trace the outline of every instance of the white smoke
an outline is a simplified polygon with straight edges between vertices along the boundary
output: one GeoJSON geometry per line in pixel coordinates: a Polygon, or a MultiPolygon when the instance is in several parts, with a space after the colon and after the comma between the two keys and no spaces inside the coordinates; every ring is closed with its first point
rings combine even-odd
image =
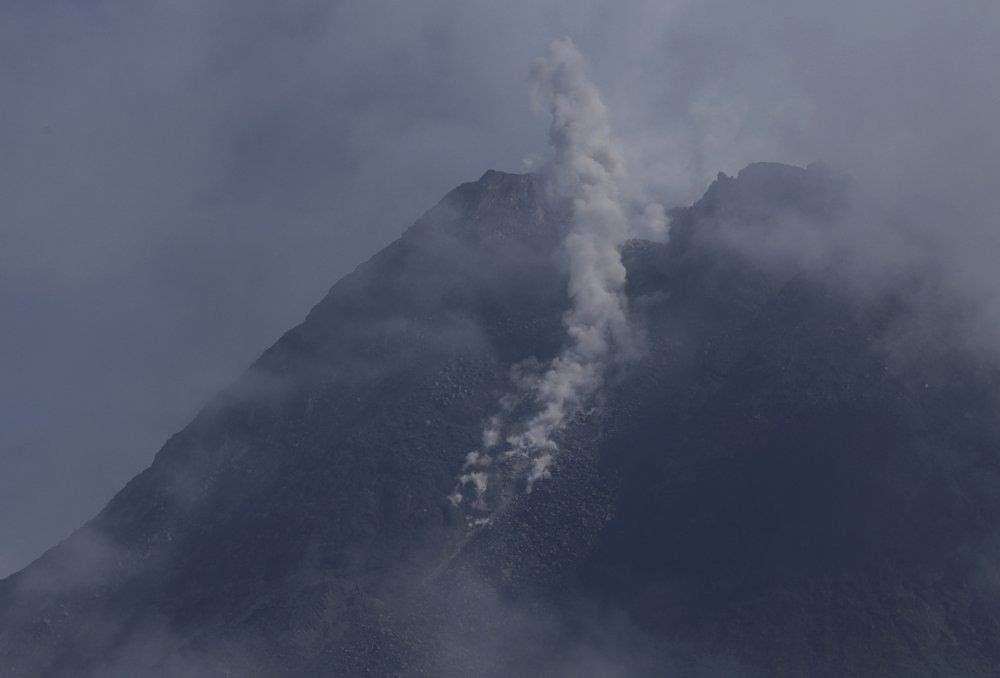
{"type": "Polygon", "coordinates": [[[473,483],[477,502],[481,502],[486,490],[485,466],[493,459],[488,452],[503,440],[510,446],[503,454],[507,458],[518,457],[530,461],[526,470],[527,488],[550,475],[549,468],[559,449],[553,437],[601,386],[605,366],[614,351],[627,350],[630,344],[627,302],[624,292],[626,274],[619,248],[632,236],[662,239],[668,230],[663,207],[654,203],[637,212],[623,196],[624,166],[622,155],[612,136],[607,109],[595,85],[587,79],[584,59],[569,38],[552,42],[546,57],[535,62],[532,74],[538,100],[546,105],[551,115],[549,138],[553,156],[542,172],[554,199],[569,201],[572,207],[571,225],[563,243],[569,264],[568,294],[572,305],[563,318],[568,337],[567,347],[544,370],[532,376],[516,375],[522,394],[534,399],[538,411],[504,438],[504,420],[512,408],[510,397],[501,400],[501,414],[491,417],[483,432],[484,452],[469,456],[480,471],[464,474],[459,485],[473,483]]]}

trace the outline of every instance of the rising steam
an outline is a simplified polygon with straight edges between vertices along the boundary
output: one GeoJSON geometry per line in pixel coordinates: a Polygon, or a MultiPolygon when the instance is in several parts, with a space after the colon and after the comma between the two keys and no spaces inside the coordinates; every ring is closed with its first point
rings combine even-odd
{"type": "Polygon", "coordinates": [[[554,199],[571,203],[572,221],[563,245],[569,264],[568,295],[572,305],[563,318],[568,337],[566,348],[541,371],[515,370],[518,396],[501,398],[499,414],[491,417],[483,432],[483,451],[468,454],[457,488],[450,498],[457,506],[466,498],[470,507],[482,510],[489,468],[498,450],[506,460],[521,460],[528,492],[535,482],[550,476],[549,468],[559,449],[553,437],[601,386],[605,365],[613,354],[630,346],[627,301],[624,292],[626,274],[619,247],[632,235],[666,235],[667,223],[662,206],[653,203],[637,214],[623,196],[624,165],[621,151],[612,138],[607,110],[596,87],[587,79],[583,58],[569,38],[552,42],[545,58],[536,61],[532,73],[538,99],[551,113],[549,137],[553,157],[543,170],[543,177],[554,199]],[[507,422],[516,401],[525,398],[533,400],[536,412],[525,421],[507,422]],[[463,498],[463,492],[469,485],[473,496],[463,498]]]}

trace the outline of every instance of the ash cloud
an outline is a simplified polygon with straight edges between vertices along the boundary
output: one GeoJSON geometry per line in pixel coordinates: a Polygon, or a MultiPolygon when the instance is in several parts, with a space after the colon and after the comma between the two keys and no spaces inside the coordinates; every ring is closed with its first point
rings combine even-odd
{"type": "MultiPolygon", "coordinates": [[[[619,249],[634,230],[629,215],[629,207],[623,193],[624,159],[611,134],[608,112],[595,85],[587,79],[583,57],[569,39],[553,42],[546,58],[537,62],[533,71],[538,96],[547,104],[552,119],[548,137],[554,156],[543,173],[554,195],[572,203],[571,226],[563,244],[569,263],[568,295],[572,306],[563,318],[570,344],[533,385],[534,396],[541,408],[522,431],[507,439],[516,449],[542,451],[534,460],[528,479],[529,484],[546,477],[556,446],[551,437],[599,386],[604,363],[616,348],[627,347],[631,341],[624,290],[625,272],[619,249]]],[[[652,204],[643,210],[642,230],[666,237],[667,226],[662,207],[652,204]]]]}
{"type": "Polygon", "coordinates": [[[625,174],[623,153],[612,136],[608,110],[596,86],[587,78],[584,58],[570,39],[554,40],[545,56],[534,63],[532,74],[537,99],[550,113],[549,143],[553,155],[540,174],[553,201],[570,205],[570,225],[561,245],[568,263],[568,296],[571,304],[563,319],[567,337],[566,349],[540,370],[517,369],[518,394],[501,400],[501,413],[490,418],[483,432],[484,451],[469,453],[451,501],[460,505],[464,486],[472,486],[472,508],[482,510],[494,453],[512,461],[517,473],[524,473],[528,492],[536,482],[550,477],[550,468],[559,449],[554,437],[600,388],[606,363],[617,353],[628,353],[634,343],[628,319],[628,306],[624,291],[626,272],[619,249],[634,232],[665,239],[668,226],[662,206],[650,203],[638,211],[623,190],[625,174]],[[524,422],[512,416],[513,402],[526,397],[536,411],[524,422]],[[525,460],[529,467],[520,470],[518,460],[525,460]],[[503,440],[506,449],[495,449],[503,440]]]}

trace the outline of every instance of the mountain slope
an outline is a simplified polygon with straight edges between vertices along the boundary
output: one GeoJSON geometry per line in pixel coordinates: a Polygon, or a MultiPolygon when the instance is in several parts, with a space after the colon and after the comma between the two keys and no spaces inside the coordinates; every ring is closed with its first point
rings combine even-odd
{"type": "Polygon", "coordinates": [[[511,498],[478,528],[445,500],[495,404],[510,388],[510,369],[525,359],[550,359],[563,345],[566,275],[559,246],[568,214],[548,201],[537,177],[490,173],[455,190],[395,242],[335,285],[302,324],[277,341],[238,382],[209,405],[86,527],[0,586],[0,668],[11,675],[537,675],[992,675],[1000,664],[995,538],[1000,497],[1000,426],[997,369],[941,342],[905,334],[915,310],[905,283],[861,297],[839,284],[838,270],[742,248],[746,239],[767,241],[779,226],[834,231],[850,201],[851,182],[825,168],[759,164],[716,181],[701,201],[676,215],[670,244],[634,241],[625,248],[630,306],[643,351],[609,367],[606,384],[592,409],[574,418],[562,433],[553,478],[511,498]]]}

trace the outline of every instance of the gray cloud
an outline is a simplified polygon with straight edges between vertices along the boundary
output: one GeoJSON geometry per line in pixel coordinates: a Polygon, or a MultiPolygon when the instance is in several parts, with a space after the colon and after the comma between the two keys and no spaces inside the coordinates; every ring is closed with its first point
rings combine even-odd
{"type": "Polygon", "coordinates": [[[528,68],[554,37],[570,36],[587,58],[630,162],[631,192],[676,205],[695,199],[719,170],[731,173],[755,159],[804,163],[821,157],[850,171],[873,193],[906,209],[916,235],[940,243],[950,285],[978,308],[975,342],[985,343],[1000,324],[995,268],[1000,102],[1000,5],[984,0],[945,5],[931,0],[823,3],[770,0],[752,5],[727,0],[605,3],[544,0],[496,3],[429,0],[413,3],[364,2],[134,3],[102,0],[86,3],[6,3],[0,11],[0,324],[0,573],[11,572],[78,525],[151,458],[160,443],[316,301],[333,281],[394,237],[447,190],[490,167],[518,171],[544,149],[546,121],[529,108],[528,68]]]}

